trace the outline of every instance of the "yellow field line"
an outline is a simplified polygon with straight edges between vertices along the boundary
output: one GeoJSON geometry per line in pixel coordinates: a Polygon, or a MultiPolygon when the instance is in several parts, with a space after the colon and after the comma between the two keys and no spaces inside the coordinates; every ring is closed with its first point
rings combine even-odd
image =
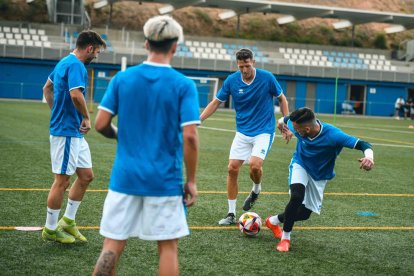
{"type": "MultiPolygon", "coordinates": [[[[340,192],[327,192],[323,195],[334,196],[363,196],[386,197],[414,197],[414,194],[397,194],[387,193],[383,194],[377,193],[360,193],[340,192]]],[[[0,188],[0,191],[40,191],[45,192],[51,190],[48,188],[0,188]]],[[[198,191],[199,194],[227,194],[227,191],[198,191]]],[[[289,192],[261,192],[262,195],[287,195],[289,192]]],[[[107,192],[107,189],[90,189],[86,192],[107,192]]],[[[238,192],[241,194],[248,194],[251,192],[238,192]]]]}
{"type": "MultiPolygon", "coordinates": [[[[295,226],[295,230],[410,230],[414,230],[414,226],[295,226]]],[[[238,229],[237,226],[190,226],[190,230],[233,230],[238,229]]],[[[99,226],[78,226],[79,229],[84,230],[99,230],[99,226]]],[[[15,230],[16,226],[0,226],[0,230],[15,230]]],[[[270,230],[263,227],[262,230],[270,230]]]]}

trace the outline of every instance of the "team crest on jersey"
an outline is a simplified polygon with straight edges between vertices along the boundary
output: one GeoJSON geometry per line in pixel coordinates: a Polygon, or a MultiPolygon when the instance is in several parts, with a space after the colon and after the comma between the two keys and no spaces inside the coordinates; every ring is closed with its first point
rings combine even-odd
{"type": "Polygon", "coordinates": [[[261,154],[265,154],[266,150],[265,152],[265,149],[262,149],[261,152],[261,154]]]}

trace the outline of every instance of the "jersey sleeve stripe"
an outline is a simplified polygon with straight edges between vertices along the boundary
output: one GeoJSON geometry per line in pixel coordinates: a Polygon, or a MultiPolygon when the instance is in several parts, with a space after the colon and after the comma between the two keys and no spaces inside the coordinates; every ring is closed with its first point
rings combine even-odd
{"type": "Polygon", "coordinates": [[[83,86],[79,86],[77,87],[73,87],[68,90],[70,91],[76,89],[82,88],[84,91],[85,87],[83,86]]]}
{"type": "Polygon", "coordinates": [[[115,112],[108,108],[102,106],[98,106],[98,109],[103,110],[112,114],[113,116],[115,113],[115,112]]]}
{"type": "Polygon", "coordinates": [[[190,121],[182,123],[181,126],[182,127],[189,125],[194,125],[192,124],[200,125],[201,121],[200,123],[200,120],[196,120],[194,121],[190,121]]]}
{"type": "Polygon", "coordinates": [[[220,99],[216,96],[215,98],[219,101],[222,102],[226,102],[220,99]]]}
{"type": "Polygon", "coordinates": [[[53,84],[53,80],[49,77],[48,76],[48,80],[53,84]]]}
{"type": "Polygon", "coordinates": [[[356,146],[360,139],[358,138],[355,143],[353,147],[354,150],[356,146]]]}

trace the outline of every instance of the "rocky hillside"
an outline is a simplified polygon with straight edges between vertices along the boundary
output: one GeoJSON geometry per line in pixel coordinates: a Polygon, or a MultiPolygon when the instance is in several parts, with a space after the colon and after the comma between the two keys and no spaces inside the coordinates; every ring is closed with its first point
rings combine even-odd
{"type": "MultiPolygon", "coordinates": [[[[351,28],[338,31],[333,30],[331,24],[334,20],[312,18],[280,26],[276,22],[277,14],[250,13],[241,16],[241,27],[239,37],[247,39],[264,40],[347,46],[351,46],[351,28]]],[[[206,36],[236,37],[236,18],[224,21],[218,19],[218,15],[222,10],[207,8],[188,7],[174,11],[172,15],[182,24],[186,34],[206,36]]],[[[123,1],[114,3],[111,24],[112,28],[124,28],[132,30],[141,30],[144,23],[149,17],[158,14],[158,8],[163,5],[157,4],[140,3],[136,1],[123,1]]],[[[284,2],[301,3],[339,7],[414,14],[414,0],[372,0],[368,1],[354,0],[284,0],[284,2]]],[[[414,38],[414,30],[407,31],[402,33],[387,35],[383,33],[384,24],[365,24],[356,26],[355,47],[382,48],[396,49],[400,42],[408,38],[414,38]]],[[[45,0],[36,0],[29,5],[23,0],[0,0],[0,19],[7,20],[15,20],[47,22],[45,0]]],[[[92,9],[94,0],[85,0],[86,9],[91,17],[93,27],[102,27],[109,23],[109,6],[105,7],[99,10],[92,9]]]]}

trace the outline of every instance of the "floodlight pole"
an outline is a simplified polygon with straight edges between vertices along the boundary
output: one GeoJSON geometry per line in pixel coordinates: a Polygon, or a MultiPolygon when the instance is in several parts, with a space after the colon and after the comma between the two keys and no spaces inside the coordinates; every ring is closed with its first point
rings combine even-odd
{"type": "Polygon", "coordinates": [[[109,27],[110,29],[112,22],[112,17],[113,9],[113,5],[114,1],[113,0],[109,0],[109,9],[110,7],[109,13],[108,24],[107,24],[109,27]]]}
{"type": "Polygon", "coordinates": [[[237,19],[236,34],[236,38],[239,38],[240,28],[240,13],[238,13],[237,15],[237,19]]]}
{"type": "Polygon", "coordinates": [[[351,47],[354,47],[355,33],[355,24],[352,24],[352,36],[351,47]]]}

